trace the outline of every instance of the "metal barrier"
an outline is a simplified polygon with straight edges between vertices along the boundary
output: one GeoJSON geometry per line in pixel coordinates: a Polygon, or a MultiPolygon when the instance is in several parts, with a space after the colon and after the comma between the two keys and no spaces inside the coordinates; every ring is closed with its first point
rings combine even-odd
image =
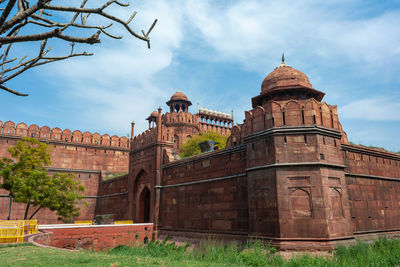
{"type": "Polygon", "coordinates": [[[37,233],[38,231],[38,227],[37,220],[24,220],[25,224],[24,222],[24,227],[25,231],[29,234],[37,233]]]}
{"type": "Polygon", "coordinates": [[[16,223],[20,224],[21,222],[23,225],[25,234],[30,234],[37,233],[38,231],[38,227],[37,220],[0,220],[0,225],[6,225],[16,223]]]}
{"type": "Polygon", "coordinates": [[[7,221],[3,220],[5,221],[0,221],[0,243],[21,243],[23,242],[24,232],[24,222],[23,220],[19,221],[14,220],[12,221],[7,221]]]}
{"type": "Polygon", "coordinates": [[[114,221],[114,224],[133,224],[133,220],[120,220],[118,221],[114,221]]]}
{"type": "Polygon", "coordinates": [[[77,220],[79,221],[74,221],[74,224],[85,225],[93,225],[93,221],[89,220],[77,220]]]}

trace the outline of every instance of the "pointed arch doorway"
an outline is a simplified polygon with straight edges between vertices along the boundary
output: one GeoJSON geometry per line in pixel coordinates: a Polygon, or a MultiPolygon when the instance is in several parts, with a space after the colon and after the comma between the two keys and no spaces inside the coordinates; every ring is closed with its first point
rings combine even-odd
{"type": "Polygon", "coordinates": [[[139,222],[147,223],[150,222],[150,191],[146,185],[141,192],[139,198],[139,222]]]}

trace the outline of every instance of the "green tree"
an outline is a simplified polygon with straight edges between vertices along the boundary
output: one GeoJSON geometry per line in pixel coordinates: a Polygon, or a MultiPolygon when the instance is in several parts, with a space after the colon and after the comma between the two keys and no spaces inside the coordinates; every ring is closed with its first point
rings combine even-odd
{"type": "Polygon", "coordinates": [[[24,203],[26,204],[24,219],[28,219],[30,206],[36,208],[29,218],[30,219],[42,208],[48,208],[53,211],[56,211],[60,219],[68,221],[74,216],[79,215],[79,209],[76,205],[76,202],[84,197],[81,193],[85,191],[84,187],[74,177],[72,173],[56,173],[49,175],[45,166],[51,165],[50,154],[50,148],[45,144],[33,138],[22,138],[15,146],[8,149],[13,159],[7,158],[0,159],[0,179],[1,177],[0,187],[9,191],[15,202],[24,203]]]}
{"type": "Polygon", "coordinates": [[[222,149],[226,147],[226,143],[229,136],[222,136],[220,133],[216,132],[207,132],[202,134],[196,135],[192,137],[184,144],[183,145],[181,149],[181,155],[180,153],[181,158],[189,157],[195,155],[200,154],[201,152],[200,148],[199,143],[209,140],[217,142],[216,146],[218,149],[222,149]]]}

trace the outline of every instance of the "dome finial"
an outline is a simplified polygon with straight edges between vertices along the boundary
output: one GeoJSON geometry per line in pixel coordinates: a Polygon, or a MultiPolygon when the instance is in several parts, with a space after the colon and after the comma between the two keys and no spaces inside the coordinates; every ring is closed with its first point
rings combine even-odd
{"type": "Polygon", "coordinates": [[[288,66],[285,62],[284,52],[283,54],[282,52],[282,62],[281,63],[278,67],[278,68],[281,67],[288,67],[288,66]]]}

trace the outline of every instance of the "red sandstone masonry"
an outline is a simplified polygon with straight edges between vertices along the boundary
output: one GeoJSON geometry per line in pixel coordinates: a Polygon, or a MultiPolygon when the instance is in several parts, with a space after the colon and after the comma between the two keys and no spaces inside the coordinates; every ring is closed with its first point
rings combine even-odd
{"type": "Polygon", "coordinates": [[[247,190],[246,177],[242,176],[224,180],[195,184],[199,181],[227,176],[232,176],[244,174],[243,158],[239,155],[243,152],[229,152],[225,153],[221,150],[182,160],[163,167],[164,180],[162,186],[172,186],[177,184],[194,182],[194,184],[180,185],[176,187],[166,187],[161,189],[162,194],[161,205],[163,208],[160,212],[160,216],[161,220],[160,224],[162,230],[197,231],[204,231],[210,233],[229,233],[233,232],[246,234],[248,229],[247,190]]]}
{"type": "Polygon", "coordinates": [[[103,251],[121,245],[133,245],[142,243],[146,240],[150,241],[152,238],[153,224],[134,224],[132,225],[113,225],[79,226],[73,225],[69,227],[66,225],[61,228],[55,228],[52,226],[40,226],[39,228],[53,233],[50,243],[50,245],[48,240],[37,240],[38,243],[44,242],[48,245],[60,248],[75,249],[93,249],[97,251],[101,250],[103,251]]]}
{"type": "Polygon", "coordinates": [[[117,177],[109,180],[100,182],[98,196],[96,204],[96,215],[112,214],[115,220],[126,220],[130,219],[128,210],[129,206],[128,197],[128,175],[117,177]]]}
{"type": "Polygon", "coordinates": [[[343,152],[346,162],[346,178],[349,194],[350,209],[354,232],[358,233],[384,231],[388,231],[400,229],[400,157],[398,154],[361,146],[351,145],[343,145],[343,152]]]}
{"type": "MultiPolygon", "coordinates": [[[[9,157],[8,148],[15,145],[20,138],[24,136],[39,138],[39,140],[47,143],[52,147],[51,156],[52,163],[49,167],[49,172],[72,172],[79,181],[85,186],[87,198],[84,199],[89,205],[80,204],[81,209],[80,216],[74,219],[81,220],[93,220],[95,213],[96,201],[98,193],[98,185],[101,175],[107,175],[107,173],[128,173],[128,160],[129,154],[127,138],[114,136],[94,134],[87,132],[81,133],[79,130],[72,132],[68,129],[62,130],[56,127],[51,130],[47,125],[40,128],[34,124],[28,127],[23,123],[19,123],[16,127],[13,122],[9,121],[3,124],[0,122],[0,157],[9,157]]],[[[46,209],[41,209],[35,217],[41,223],[61,223],[57,219],[56,214],[46,209]]],[[[0,217],[5,220],[8,215],[9,203],[8,192],[0,189],[0,217]]],[[[25,205],[13,203],[11,219],[22,219],[24,213],[25,205]]]]}

